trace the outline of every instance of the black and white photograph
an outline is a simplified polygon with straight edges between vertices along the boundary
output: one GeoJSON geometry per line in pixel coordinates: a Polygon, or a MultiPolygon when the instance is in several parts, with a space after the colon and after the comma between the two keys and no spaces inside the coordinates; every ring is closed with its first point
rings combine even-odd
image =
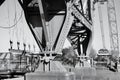
{"type": "Polygon", "coordinates": [[[120,0],[0,0],[0,80],[120,80],[120,22],[120,0]]]}

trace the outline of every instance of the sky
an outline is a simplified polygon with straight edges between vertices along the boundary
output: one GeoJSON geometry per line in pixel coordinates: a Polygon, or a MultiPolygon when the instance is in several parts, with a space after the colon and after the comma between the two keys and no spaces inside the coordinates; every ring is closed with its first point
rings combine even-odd
{"type": "Polygon", "coordinates": [[[29,51],[28,45],[31,45],[31,49],[30,50],[33,51],[34,49],[33,50],[33,45],[37,46],[36,47],[36,51],[38,51],[39,50],[37,45],[30,31],[25,19],[23,9],[22,11],[21,7],[17,1],[18,0],[6,0],[0,7],[1,12],[0,13],[0,44],[1,44],[0,48],[0,52],[5,52],[9,50],[7,49],[11,47],[10,46],[9,41],[12,40],[13,42],[13,48],[17,48],[17,41],[20,42],[20,49],[23,49],[23,43],[26,43],[27,47],[27,51],[28,49],[29,51]],[[8,27],[12,27],[13,28],[8,28],[8,27]],[[14,26],[12,25],[17,24],[14,26]]]}

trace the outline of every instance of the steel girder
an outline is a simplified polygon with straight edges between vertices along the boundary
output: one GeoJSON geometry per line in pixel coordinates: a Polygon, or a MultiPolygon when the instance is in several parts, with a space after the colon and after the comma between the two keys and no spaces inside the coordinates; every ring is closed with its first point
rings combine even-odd
{"type": "MultiPolygon", "coordinates": [[[[68,36],[68,38],[70,38],[72,45],[75,46],[75,47],[78,51],[79,54],[83,53],[80,51],[80,44],[84,45],[83,46],[83,52],[85,55],[86,53],[87,48],[91,35],[92,26],[91,13],[91,1],[89,0],[83,1],[85,0],[74,0],[75,3],[72,3],[74,4],[70,7],[72,11],[70,13],[72,17],[73,15],[74,19],[74,20],[70,22],[72,23],[70,31],[69,29],[68,32],[66,30],[65,32],[68,36]],[[86,7],[82,7],[85,5],[86,3],[86,7]]],[[[52,14],[53,16],[55,15],[65,15],[65,13],[61,13],[63,14],[59,13],[59,14],[57,12],[61,11],[65,11],[66,7],[64,4],[66,4],[63,1],[59,4],[63,5],[62,7],[55,5],[57,6],[55,11],[55,9],[53,9],[53,6],[49,5],[54,3],[53,1],[53,3],[50,1],[51,2],[47,1],[47,3],[45,2],[43,2],[43,6],[45,14],[45,20],[48,21],[51,19],[52,19],[52,14]],[[48,6],[52,8],[49,8],[47,6],[47,10],[45,6],[47,4],[49,4],[48,6]],[[51,15],[48,19],[48,14],[51,15]],[[46,13],[47,11],[47,15],[46,13]]],[[[36,16],[34,15],[36,15],[40,16],[39,11],[39,10],[38,6],[30,6],[29,8],[28,4],[28,2],[27,4],[24,0],[22,6],[24,6],[27,17],[28,15],[27,19],[29,23],[30,21],[29,19],[30,15],[36,16]],[[30,11],[30,12],[27,11],[31,10],[30,11]],[[32,8],[34,9],[29,9],[32,8]],[[37,11],[32,11],[35,10],[37,11]]],[[[62,37],[65,35],[60,36],[61,34],[61,33],[63,33],[61,30],[60,33],[60,35],[57,36],[58,38],[57,42],[52,46],[56,47],[57,46],[55,45],[60,46],[62,45],[58,45],[60,40],[62,39],[62,37]],[[61,39],[59,38],[60,37],[61,37],[61,39]]],[[[63,28],[63,31],[65,27],[66,27],[64,23],[62,30],[63,28]]],[[[45,45],[43,41],[40,45],[43,46],[41,45],[42,43],[44,47],[45,45]]],[[[37,38],[38,43],[40,43],[40,42],[37,38]]],[[[63,40],[63,44],[64,42],[66,40],[63,40]]],[[[42,22],[39,19],[40,23],[42,22]]],[[[55,0],[54,0],[55,2],[57,1],[55,0]]],[[[68,24],[67,22],[66,24],[68,24]]],[[[41,23],[40,25],[42,25],[41,23]]],[[[55,49],[54,47],[53,49],[55,49]]],[[[20,3],[20,0],[19,1],[20,3]]]]}
{"type": "Polygon", "coordinates": [[[110,31],[110,35],[111,39],[110,37],[111,41],[111,53],[115,56],[113,57],[117,57],[118,59],[119,55],[119,41],[118,32],[117,21],[116,16],[115,5],[114,1],[116,0],[108,0],[107,4],[108,16],[109,25],[110,31]]]}
{"type": "Polygon", "coordinates": [[[86,51],[90,40],[91,34],[91,32],[92,28],[91,30],[92,25],[91,21],[92,23],[91,16],[91,5],[90,0],[87,0],[85,4],[87,4],[86,9],[85,7],[86,11],[83,9],[83,4],[82,0],[78,0],[79,3],[75,4],[74,3],[73,11],[72,15],[73,14],[75,18],[74,17],[74,21],[72,25],[72,26],[68,35],[68,37],[71,41],[71,43],[75,49],[77,49],[79,55],[86,55],[86,51]]]}

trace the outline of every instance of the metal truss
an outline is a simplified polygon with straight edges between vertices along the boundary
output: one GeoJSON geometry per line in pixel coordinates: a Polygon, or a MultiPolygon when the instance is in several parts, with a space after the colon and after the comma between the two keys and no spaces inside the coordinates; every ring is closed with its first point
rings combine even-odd
{"type": "Polygon", "coordinates": [[[86,10],[83,9],[83,1],[81,0],[75,0],[77,1],[73,1],[70,5],[71,5],[68,9],[70,10],[67,10],[67,15],[68,14],[69,12],[69,17],[68,15],[66,16],[66,20],[65,21],[61,32],[59,36],[58,42],[56,46],[57,51],[61,49],[62,49],[64,43],[66,38],[68,37],[71,41],[72,46],[78,51],[79,55],[82,53],[85,55],[86,55],[86,52],[90,37],[90,33],[92,29],[91,26],[92,28],[91,18],[91,14],[90,10],[91,12],[90,0],[86,0],[86,5],[87,3],[86,9],[85,7],[86,10]],[[88,38],[89,36],[89,38],[84,45],[84,41],[88,38]],[[74,18],[74,19],[72,18],[73,16],[74,18]],[[71,17],[71,22],[70,20],[71,17]],[[66,36],[67,35],[69,36],[66,36]]]}
{"type": "MultiPolygon", "coordinates": [[[[119,43],[118,30],[116,18],[115,4],[114,1],[116,0],[94,0],[94,5],[96,2],[100,2],[101,4],[105,4],[103,3],[107,1],[107,7],[108,15],[109,29],[110,37],[111,49],[111,53],[114,54],[114,57],[119,57],[119,43]]],[[[104,34],[103,35],[104,37],[104,34]]]]}
{"type": "Polygon", "coordinates": [[[73,11],[72,13],[74,17],[74,21],[71,28],[69,33],[68,36],[68,37],[71,41],[71,43],[75,49],[77,49],[79,55],[86,55],[86,52],[89,41],[90,37],[91,33],[90,35],[92,29],[92,25],[91,14],[91,10],[90,6],[91,8],[90,3],[91,5],[90,0],[85,1],[88,3],[86,3],[87,5],[85,9],[86,9],[86,13],[85,10],[83,8],[83,4],[82,0],[78,0],[78,3],[77,4],[73,4],[73,8],[72,6],[73,11]],[[85,39],[89,38],[88,40],[85,39]],[[86,44],[83,43],[86,42],[86,44]]]}
{"type": "MultiPolygon", "coordinates": [[[[52,49],[56,51],[61,51],[62,48],[64,44],[66,38],[68,37],[71,41],[72,45],[77,49],[79,54],[84,53],[86,53],[86,49],[87,48],[89,41],[90,38],[88,37],[90,37],[91,33],[90,35],[92,28],[91,12],[91,0],[72,0],[74,1],[70,1],[66,2],[66,11],[66,15],[64,23],[61,28],[59,32],[56,40],[54,44],[52,49]],[[83,49],[84,51],[85,52],[81,52],[80,47],[81,43],[82,44],[84,49],[83,49]],[[87,42],[84,41],[88,38],[89,38],[87,41],[87,42]],[[83,7],[85,3],[85,5],[87,6],[83,7]],[[85,43],[85,45],[83,44],[85,43]],[[87,46],[85,47],[83,46],[85,46],[87,46]]],[[[40,10],[38,9],[37,9],[39,4],[34,3],[38,6],[36,6],[34,7],[34,5],[30,7],[26,6],[28,5],[28,2],[25,7],[26,7],[27,12],[28,11],[31,10],[30,13],[32,15],[39,15],[39,17],[41,13],[37,12],[40,10]],[[38,10],[34,13],[31,8],[33,8],[33,6],[35,11],[36,10],[38,10]]],[[[58,10],[54,11],[49,11],[51,10],[47,11],[47,14],[53,15],[65,15],[65,13],[59,14],[58,13],[56,14],[57,11],[60,11],[58,10]]],[[[45,18],[43,18],[49,21],[49,19],[46,19],[46,15],[45,13],[45,18]]],[[[64,8],[62,9],[60,10],[64,10],[65,12],[64,8]]],[[[42,22],[44,22],[43,20],[42,22]]],[[[39,41],[38,39],[37,41],[39,41]]],[[[44,5],[43,6],[44,8],[44,5]]]]}
{"type": "Polygon", "coordinates": [[[118,29],[117,25],[116,16],[115,5],[114,0],[108,0],[107,6],[108,12],[108,18],[110,31],[110,35],[111,39],[110,37],[111,41],[111,49],[112,53],[116,55],[116,57],[119,57],[119,43],[118,39],[119,41],[118,33],[118,29]]]}
{"type": "Polygon", "coordinates": [[[72,3],[70,2],[71,3],[67,3],[67,10],[66,19],[64,23],[62,28],[61,29],[59,36],[58,34],[59,37],[57,41],[57,44],[55,46],[55,51],[60,52],[61,52],[62,48],[64,44],[65,40],[66,39],[72,24],[74,18],[71,13],[72,13],[72,8],[71,10],[72,3]]]}

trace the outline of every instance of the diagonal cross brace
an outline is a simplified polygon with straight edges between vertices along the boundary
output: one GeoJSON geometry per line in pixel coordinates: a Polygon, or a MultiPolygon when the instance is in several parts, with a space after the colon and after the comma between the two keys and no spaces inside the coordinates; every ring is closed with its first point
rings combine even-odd
{"type": "Polygon", "coordinates": [[[81,21],[81,23],[85,25],[88,29],[92,30],[91,25],[92,27],[92,24],[80,11],[74,3],[72,7],[73,11],[74,12],[72,12],[75,17],[81,21]]]}

